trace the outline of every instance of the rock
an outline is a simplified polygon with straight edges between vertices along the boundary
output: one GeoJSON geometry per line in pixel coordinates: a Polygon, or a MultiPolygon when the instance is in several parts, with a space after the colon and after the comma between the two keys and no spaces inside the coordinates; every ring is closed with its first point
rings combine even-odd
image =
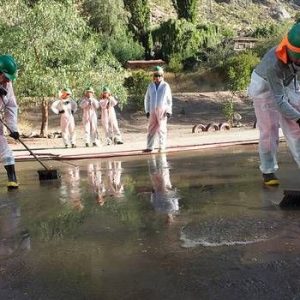
{"type": "Polygon", "coordinates": [[[280,21],[287,20],[285,19],[290,19],[291,17],[290,15],[284,7],[280,6],[277,6],[273,8],[272,17],[277,20],[280,21]]]}

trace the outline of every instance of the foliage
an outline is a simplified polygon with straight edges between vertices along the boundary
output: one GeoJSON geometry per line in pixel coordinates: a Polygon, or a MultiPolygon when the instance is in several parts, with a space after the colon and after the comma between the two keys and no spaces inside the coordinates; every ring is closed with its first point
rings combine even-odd
{"type": "Polygon", "coordinates": [[[227,65],[228,65],[228,61],[231,57],[235,55],[235,51],[233,49],[233,44],[231,40],[225,40],[215,47],[206,49],[202,52],[203,58],[204,63],[205,61],[205,67],[213,69],[218,69],[219,71],[224,73],[224,71],[227,65]]]}
{"type": "Polygon", "coordinates": [[[233,121],[235,109],[234,104],[233,98],[232,97],[228,99],[223,103],[223,108],[222,110],[225,117],[227,121],[231,126],[233,125],[233,121]]]}
{"type": "Polygon", "coordinates": [[[195,22],[197,17],[197,5],[199,1],[200,0],[172,0],[172,2],[177,12],[179,20],[181,18],[187,19],[186,20],[191,22],[195,22]]]}
{"type": "Polygon", "coordinates": [[[99,51],[100,38],[90,30],[83,18],[79,16],[77,9],[74,5],[66,5],[53,1],[40,1],[31,8],[25,5],[21,0],[16,4],[9,3],[0,7],[1,14],[6,16],[0,20],[0,40],[3,52],[10,53],[15,56],[20,68],[19,77],[16,82],[17,96],[45,97],[56,95],[59,88],[66,86],[71,87],[76,94],[81,96],[85,86],[90,83],[96,86],[100,83],[112,85],[112,90],[122,94],[122,101],[126,101],[126,91],[123,87],[123,72],[118,62],[109,54],[104,54],[99,51]]]}
{"type": "Polygon", "coordinates": [[[94,29],[98,32],[106,36],[112,36],[119,33],[121,31],[123,31],[124,26],[126,26],[128,22],[128,14],[124,8],[124,4],[123,0],[116,0],[112,1],[102,0],[84,0],[82,6],[82,10],[83,14],[88,20],[88,24],[94,29]]]}
{"type": "Polygon", "coordinates": [[[205,48],[210,47],[214,45],[220,41],[220,36],[219,31],[217,26],[213,25],[196,25],[183,19],[178,20],[169,20],[163,23],[162,23],[160,27],[152,31],[153,39],[155,46],[156,56],[164,59],[169,61],[172,54],[179,54],[182,61],[187,58],[193,56],[201,49],[205,48]]]}
{"type": "Polygon", "coordinates": [[[127,87],[129,95],[129,103],[130,103],[139,110],[143,110],[144,108],[144,96],[145,94],[150,81],[149,73],[145,71],[137,71],[132,73],[132,75],[125,80],[125,86],[127,87]]]}
{"type": "Polygon", "coordinates": [[[168,63],[168,68],[171,72],[178,73],[183,70],[183,66],[180,55],[178,54],[172,54],[170,58],[169,65],[168,63]]]}
{"type": "Polygon", "coordinates": [[[246,89],[250,81],[250,77],[251,73],[254,68],[259,62],[259,58],[256,54],[251,51],[246,51],[236,54],[238,55],[233,56],[228,60],[227,69],[228,85],[232,91],[237,91],[246,89]]]}
{"type": "Polygon", "coordinates": [[[151,47],[150,30],[150,9],[149,5],[148,0],[124,0],[124,4],[126,9],[130,14],[128,27],[133,34],[136,40],[140,42],[144,48],[146,52],[146,56],[150,56],[151,47]]]}
{"type": "Polygon", "coordinates": [[[287,33],[291,25],[290,23],[283,23],[278,29],[276,33],[276,34],[270,36],[260,40],[256,45],[254,49],[254,52],[260,57],[261,57],[270,49],[275,46],[279,44],[279,43],[282,39],[287,33]]]}
{"type": "Polygon", "coordinates": [[[144,57],[145,51],[141,44],[134,40],[131,33],[129,32],[124,32],[123,34],[121,33],[110,38],[109,42],[106,46],[122,65],[123,65],[129,60],[136,60],[141,59],[144,57]]]}
{"type": "Polygon", "coordinates": [[[118,60],[121,64],[125,64],[129,60],[142,58],[144,55],[144,49],[138,42],[134,40],[133,35],[128,29],[128,23],[129,13],[125,9],[123,0],[118,0],[111,2],[104,0],[85,0],[82,6],[83,14],[88,20],[88,24],[101,35],[102,40],[106,43],[102,43],[103,51],[110,51],[118,60]]]}
{"type": "Polygon", "coordinates": [[[255,38],[265,38],[275,36],[277,36],[280,31],[282,24],[276,24],[270,23],[272,24],[266,24],[257,26],[251,36],[255,38]]]}

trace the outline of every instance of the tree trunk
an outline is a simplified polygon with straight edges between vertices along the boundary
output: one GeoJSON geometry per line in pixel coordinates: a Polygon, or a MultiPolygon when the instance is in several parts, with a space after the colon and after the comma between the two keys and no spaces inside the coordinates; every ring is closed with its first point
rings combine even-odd
{"type": "Polygon", "coordinates": [[[42,114],[42,122],[41,126],[40,135],[42,137],[47,137],[48,133],[48,101],[43,98],[41,106],[42,114]]]}

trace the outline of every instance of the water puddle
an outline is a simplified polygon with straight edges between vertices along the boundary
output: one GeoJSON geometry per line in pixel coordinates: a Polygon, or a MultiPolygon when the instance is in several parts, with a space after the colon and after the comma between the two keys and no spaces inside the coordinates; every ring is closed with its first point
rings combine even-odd
{"type": "Polygon", "coordinates": [[[36,162],[17,163],[17,173],[20,183],[20,190],[12,193],[6,191],[4,173],[0,182],[0,299],[143,299],[242,299],[291,299],[300,293],[300,288],[297,279],[300,275],[299,242],[300,226],[299,211],[283,211],[276,205],[281,201],[283,188],[299,188],[299,172],[285,148],[281,143],[279,176],[283,185],[276,189],[264,189],[257,167],[258,159],[255,145],[169,155],[161,154],[130,158],[72,161],[72,163],[47,162],[62,173],[61,180],[53,182],[39,182],[36,162]]]}

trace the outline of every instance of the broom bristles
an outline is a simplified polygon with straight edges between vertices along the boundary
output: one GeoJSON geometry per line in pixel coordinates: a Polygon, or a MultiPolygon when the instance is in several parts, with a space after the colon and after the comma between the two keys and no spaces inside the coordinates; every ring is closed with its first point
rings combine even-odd
{"type": "Polygon", "coordinates": [[[284,190],[284,196],[282,200],[279,205],[282,208],[300,208],[300,191],[294,190],[284,190]]]}

